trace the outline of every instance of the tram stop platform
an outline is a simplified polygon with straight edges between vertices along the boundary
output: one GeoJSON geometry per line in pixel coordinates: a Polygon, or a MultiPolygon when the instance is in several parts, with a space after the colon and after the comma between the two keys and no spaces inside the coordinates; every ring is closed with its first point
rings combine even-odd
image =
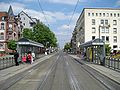
{"type": "Polygon", "coordinates": [[[30,68],[31,68],[41,62],[45,60],[46,60],[54,55],[55,54],[50,54],[52,55],[46,55],[48,56],[42,55],[38,57],[40,58],[36,60],[31,64],[20,64],[19,66],[15,66],[11,67],[1,70],[0,71],[0,82],[5,80],[17,74],[29,69],[30,68]]]}
{"type": "Polygon", "coordinates": [[[113,70],[104,66],[98,65],[88,62],[87,62],[83,60],[79,57],[76,55],[69,55],[72,57],[77,60],[78,60],[82,63],[83,63],[89,67],[95,70],[101,74],[107,77],[113,81],[119,84],[120,86],[120,72],[113,70]]]}

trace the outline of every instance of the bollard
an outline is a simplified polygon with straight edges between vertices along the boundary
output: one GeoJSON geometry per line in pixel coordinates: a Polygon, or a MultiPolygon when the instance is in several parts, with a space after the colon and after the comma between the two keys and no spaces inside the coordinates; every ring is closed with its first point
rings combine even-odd
{"type": "Polygon", "coordinates": [[[2,59],[0,57],[0,71],[2,68],[2,64],[1,63],[2,59]]]}
{"type": "Polygon", "coordinates": [[[8,66],[8,62],[9,58],[6,58],[5,64],[5,68],[9,67],[8,66]]]}
{"type": "Polygon", "coordinates": [[[114,59],[114,69],[116,69],[116,60],[118,59],[114,59]]]}
{"type": "Polygon", "coordinates": [[[119,65],[120,59],[118,59],[118,67],[117,65],[119,71],[120,68],[119,65]]]}
{"type": "Polygon", "coordinates": [[[4,57],[3,60],[1,61],[3,61],[2,65],[3,65],[2,69],[4,69],[5,65],[4,67],[5,59],[4,57]]]}

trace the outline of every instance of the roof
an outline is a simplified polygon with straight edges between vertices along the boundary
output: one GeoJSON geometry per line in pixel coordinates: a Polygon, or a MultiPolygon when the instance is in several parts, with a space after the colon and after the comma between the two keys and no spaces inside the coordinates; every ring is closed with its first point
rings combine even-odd
{"type": "Polygon", "coordinates": [[[22,39],[18,40],[18,45],[31,45],[40,47],[44,47],[44,45],[40,43],[33,41],[29,39],[24,38],[20,38],[22,39]]]}
{"type": "Polygon", "coordinates": [[[104,45],[104,41],[101,39],[97,38],[97,39],[92,40],[84,43],[80,45],[80,47],[84,47],[93,46],[100,45],[104,45]]]}
{"type": "Polygon", "coordinates": [[[97,9],[108,10],[120,10],[120,8],[85,8],[82,10],[87,9],[97,9]]]}
{"type": "Polygon", "coordinates": [[[8,15],[13,16],[14,16],[13,9],[12,11],[12,7],[11,4],[8,11],[8,15]]]}
{"type": "Polygon", "coordinates": [[[18,15],[22,13],[23,13],[30,19],[34,22],[32,18],[26,13],[23,11],[21,11],[18,15]]]}

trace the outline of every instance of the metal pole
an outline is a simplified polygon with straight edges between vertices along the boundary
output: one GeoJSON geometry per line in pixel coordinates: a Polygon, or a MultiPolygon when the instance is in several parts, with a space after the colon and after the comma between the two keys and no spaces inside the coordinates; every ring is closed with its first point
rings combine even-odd
{"type": "Polygon", "coordinates": [[[100,27],[102,26],[99,26],[99,43],[100,41],[100,27]]]}

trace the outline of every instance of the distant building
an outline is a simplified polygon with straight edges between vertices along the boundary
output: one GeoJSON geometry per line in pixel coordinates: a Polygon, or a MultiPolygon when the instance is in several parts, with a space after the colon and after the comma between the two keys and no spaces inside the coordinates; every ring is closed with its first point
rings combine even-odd
{"type": "Polygon", "coordinates": [[[9,52],[9,49],[7,47],[7,42],[10,40],[14,40],[16,41],[20,38],[19,33],[20,28],[21,29],[20,25],[20,21],[19,20],[14,14],[11,6],[10,5],[8,12],[0,12],[0,51],[1,51],[9,52]]]}
{"type": "Polygon", "coordinates": [[[37,19],[33,18],[33,19],[26,13],[23,11],[22,11],[17,15],[19,15],[21,23],[22,27],[23,25],[23,30],[24,28],[28,28],[32,29],[35,24],[37,23],[37,19]]]}
{"type": "Polygon", "coordinates": [[[76,48],[78,48],[80,44],[84,43],[86,42],[100,37],[101,40],[102,38],[105,42],[105,44],[110,44],[110,46],[114,51],[114,49],[119,50],[120,50],[120,9],[101,8],[84,8],[78,20],[77,21],[76,26],[73,33],[74,40],[72,37],[72,42],[74,42],[76,48]]]}

